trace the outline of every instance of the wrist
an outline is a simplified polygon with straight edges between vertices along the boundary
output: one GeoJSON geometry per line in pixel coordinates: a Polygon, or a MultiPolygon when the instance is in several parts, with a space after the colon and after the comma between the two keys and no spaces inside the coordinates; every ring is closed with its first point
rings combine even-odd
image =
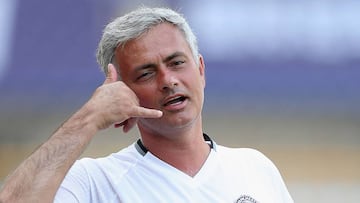
{"type": "Polygon", "coordinates": [[[79,110],[79,114],[78,116],[82,119],[84,123],[82,124],[84,125],[96,132],[103,129],[109,127],[104,124],[105,120],[103,118],[104,116],[102,115],[98,105],[90,100],[79,110]]]}

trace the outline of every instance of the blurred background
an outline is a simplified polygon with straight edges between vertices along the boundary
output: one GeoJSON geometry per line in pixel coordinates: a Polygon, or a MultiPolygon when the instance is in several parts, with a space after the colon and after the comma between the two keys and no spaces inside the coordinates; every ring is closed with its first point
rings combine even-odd
{"type": "MultiPolygon", "coordinates": [[[[235,147],[251,147],[262,151],[277,165],[295,202],[358,202],[360,198],[360,54],[360,2],[355,0],[329,1],[322,0],[316,1],[240,1],[236,0],[218,1],[194,1],[174,0],[160,1],[66,0],[58,1],[36,0],[0,0],[0,185],[6,176],[39,145],[47,139],[57,127],[82,105],[92,94],[95,88],[102,84],[104,77],[95,60],[96,47],[105,25],[112,19],[142,5],[170,7],[184,14],[198,37],[200,51],[205,58],[207,83],[204,111],[204,130],[220,144],[235,147]]],[[[125,135],[118,129],[110,129],[100,133],[85,152],[83,156],[99,157],[114,152],[135,141],[138,136],[136,129],[125,135]]]]}

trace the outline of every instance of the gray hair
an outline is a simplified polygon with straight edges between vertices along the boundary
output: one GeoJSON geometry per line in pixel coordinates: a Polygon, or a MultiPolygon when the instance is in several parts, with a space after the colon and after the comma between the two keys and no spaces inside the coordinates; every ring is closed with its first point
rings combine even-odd
{"type": "MultiPolygon", "coordinates": [[[[199,53],[196,37],[185,19],[182,15],[168,8],[153,8],[141,7],[121,17],[116,18],[105,27],[102,37],[99,43],[96,56],[99,64],[104,72],[107,76],[108,72],[107,67],[109,63],[116,63],[114,60],[115,50],[120,46],[124,47],[127,42],[137,38],[155,26],[165,22],[175,25],[183,34],[192,52],[196,64],[200,64],[198,59],[199,53]]],[[[116,64],[114,65],[119,69],[116,64]]]]}

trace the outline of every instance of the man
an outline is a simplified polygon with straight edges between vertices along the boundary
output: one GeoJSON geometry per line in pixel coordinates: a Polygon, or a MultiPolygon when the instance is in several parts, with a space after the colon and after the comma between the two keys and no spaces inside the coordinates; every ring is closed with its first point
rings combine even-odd
{"type": "Polygon", "coordinates": [[[249,149],[231,149],[216,144],[210,137],[203,133],[201,115],[204,97],[205,77],[205,67],[203,58],[198,52],[196,38],[184,18],[179,14],[169,9],[159,8],[140,8],[111,22],[105,29],[98,50],[98,60],[107,76],[103,85],[98,88],[88,102],[59,127],[57,131],[26,160],[22,163],[6,181],[0,195],[1,202],[74,202],[241,202],[293,202],[276,167],[267,158],[257,151],[249,149]],[[124,149],[107,157],[95,159],[86,158],[76,161],[96,133],[113,125],[122,127],[125,133],[137,124],[141,139],[124,149]]]}

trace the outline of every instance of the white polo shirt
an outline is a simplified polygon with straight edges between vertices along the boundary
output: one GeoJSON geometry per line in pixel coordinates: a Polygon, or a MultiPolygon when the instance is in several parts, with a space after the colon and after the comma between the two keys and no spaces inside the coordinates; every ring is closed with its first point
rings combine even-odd
{"type": "Polygon", "coordinates": [[[110,203],[114,202],[131,203],[179,203],[183,202],[190,203],[256,203],[293,203],[292,199],[288,192],[279,172],[272,162],[262,154],[254,149],[242,148],[229,148],[217,145],[204,134],[212,149],[206,161],[196,176],[191,177],[156,157],[143,146],[140,140],[124,149],[107,157],[94,159],[86,158],[77,161],[67,174],[56,195],[55,202],[79,202],[84,203],[89,202],[110,203]]]}

